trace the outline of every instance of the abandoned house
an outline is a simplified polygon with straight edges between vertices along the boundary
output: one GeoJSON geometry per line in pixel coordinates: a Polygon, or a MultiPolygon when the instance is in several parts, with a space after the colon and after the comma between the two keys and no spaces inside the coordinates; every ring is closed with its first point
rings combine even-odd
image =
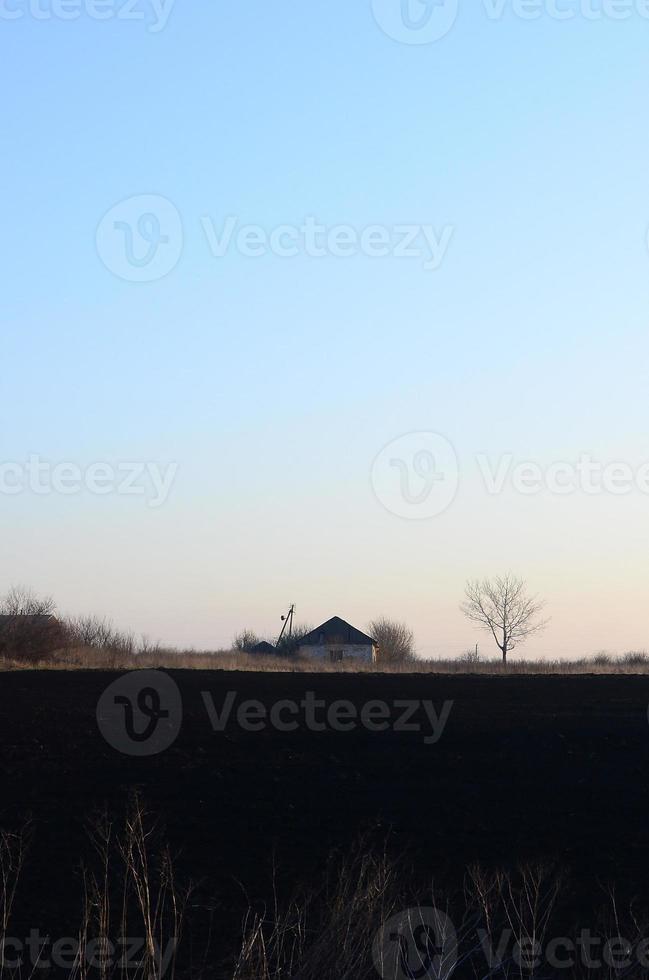
{"type": "Polygon", "coordinates": [[[377,652],[377,642],[339,617],[334,617],[301,638],[298,649],[298,655],[318,659],[324,659],[333,662],[341,662],[345,660],[351,660],[370,663],[376,662],[377,652]]]}

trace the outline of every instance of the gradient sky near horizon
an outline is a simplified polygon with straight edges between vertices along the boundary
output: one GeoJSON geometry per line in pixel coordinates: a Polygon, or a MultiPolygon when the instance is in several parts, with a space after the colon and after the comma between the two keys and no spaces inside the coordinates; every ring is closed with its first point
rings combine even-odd
{"type": "MultiPolygon", "coordinates": [[[[585,456],[639,470],[649,458],[647,403],[649,227],[647,96],[649,23],[638,5],[561,0],[574,17],[558,21],[549,2],[531,21],[513,4],[460,3],[452,29],[436,41],[416,44],[397,0],[175,3],[157,32],[155,9],[138,0],[144,20],[126,19],[122,0],[105,0],[102,21],[80,0],[76,19],[62,19],[55,0],[3,0],[0,24],[4,102],[1,130],[3,306],[1,460],[19,464],[34,455],[53,464],[134,461],[179,465],[170,497],[157,509],[136,495],[1,493],[0,583],[22,582],[54,596],[63,612],[96,612],[149,637],[182,646],[221,647],[244,625],[272,636],[288,603],[296,603],[298,619],[314,624],[337,614],[361,627],[378,614],[408,621],[424,656],[458,654],[481,639],[457,611],[465,579],[514,570],[547,600],[551,625],[524,654],[563,657],[649,647],[646,607],[649,489],[522,493],[507,480],[500,493],[488,493],[478,460],[574,464],[585,456]],[[439,269],[425,270],[421,257],[245,255],[233,245],[220,257],[211,253],[204,222],[220,230],[228,217],[269,231],[313,218],[328,228],[426,226],[454,231],[439,269]],[[149,282],[131,282],[106,258],[105,214],[142,194],[163,197],[181,217],[183,234],[164,246],[179,250],[169,274],[149,282]],[[457,455],[458,492],[442,513],[414,521],[391,511],[401,473],[388,446],[410,432],[441,434],[457,455]]],[[[419,0],[411,0],[414,18],[426,14],[419,0]]],[[[432,17],[454,13],[449,0],[432,17]]],[[[115,229],[114,249],[127,239],[115,229]]]]}

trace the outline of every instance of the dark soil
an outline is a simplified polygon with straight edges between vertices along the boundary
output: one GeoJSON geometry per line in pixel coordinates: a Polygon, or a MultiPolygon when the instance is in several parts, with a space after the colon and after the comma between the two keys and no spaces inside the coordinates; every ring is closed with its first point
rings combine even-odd
{"type": "Polygon", "coordinates": [[[245,902],[239,881],[254,899],[267,895],[273,858],[283,884],[311,880],[322,868],[332,847],[349,847],[365,832],[422,869],[458,881],[468,863],[508,866],[538,857],[556,862],[571,878],[574,909],[594,903],[602,882],[615,881],[625,894],[636,894],[649,905],[647,862],[649,835],[649,676],[556,676],[528,677],[170,672],[183,694],[183,725],[178,739],[165,753],[147,759],[121,754],[105,742],[96,722],[97,699],[117,675],[100,672],[30,672],[0,673],[0,724],[1,826],[12,827],[28,812],[34,817],[35,833],[17,914],[25,923],[67,934],[79,924],[79,890],[74,871],[87,848],[85,823],[92,811],[105,805],[115,814],[123,814],[134,789],[163,821],[182,876],[199,879],[223,921],[238,922],[245,902]],[[269,705],[282,698],[300,701],[309,690],[329,703],[346,698],[359,705],[371,700],[431,699],[438,709],[446,699],[455,702],[446,728],[438,744],[424,744],[425,732],[370,734],[361,728],[352,732],[244,732],[233,720],[223,733],[212,730],[200,692],[209,691],[219,706],[228,690],[269,705]]]}

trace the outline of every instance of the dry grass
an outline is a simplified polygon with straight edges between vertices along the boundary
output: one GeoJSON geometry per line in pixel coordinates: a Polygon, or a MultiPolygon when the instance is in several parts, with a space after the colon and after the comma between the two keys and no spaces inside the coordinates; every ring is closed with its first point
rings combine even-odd
{"type": "Polygon", "coordinates": [[[369,664],[354,662],[333,663],[297,658],[263,657],[232,650],[208,652],[167,650],[160,648],[133,654],[119,650],[77,647],[58,651],[49,658],[30,663],[0,658],[0,671],[33,670],[96,670],[176,669],[256,672],[351,673],[367,674],[386,673],[497,676],[546,675],[649,675],[649,655],[644,652],[632,652],[621,655],[599,654],[574,660],[537,660],[511,659],[505,668],[499,659],[488,660],[463,657],[452,659],[416,659],[400,664],[369,664]]]}
{"type": "MultiPolygon", "coordinates": [[[[93,854],[89,865],[82,863],[82,914],[76,936],[71,936],[76,948],[66,951],[70,966],[56,965],[69,980],[159,980],[175,980],[178,947],[181,941],[187,905],[193,889],[177,885],[169,849],[159,838],[155,824],[138,799],[134,798],[123,826],[117,829],[106,813],[88,824],[93,854]],[[128,936],[137,941],[136,949],[125,941],[128,936]]],[[[21,945],[19,966],[4,959],[5,943],[15,952],[11,929],[14,900],[20,888],[31,827],[27,825],[16,834],[0,829],[0,980],[28,980],[51,975],[52,965],[47,963],[50,953],[28,951],[21,945]]]]}
{"type": "Polygon", "coordinates": [[[381,925],[403,905],[399,877],[396,869],[385,856],[366,852],[361,846],[338,863],[331,862],[318,889],[300,890],[288,902],[280,902],[273,887],[275,899],[271,908],[249,909],[243,921],[241,947],[232,969],[232,980],[344,980],[359,980],[378,976],[371,962],[371,942],[381,925]]]}
{"type": "Polygon", "coordinates": [[[621,911],[612,888],[604,888],[592,905],[590,922],[576,923],[569,908],[557,906],[565,882],[560,872],[550,865],[528,864],[507,872],[474,867],[467,869],[463,889],[450,894],[440,890],[433,881],[424,886],[421,877],[411,869],[362,852],[340,863],[330,883],[320,890],[301,893],[293,900],[245,917],[241,950],[232,974],[233,980],[373,980],[377,977],[428,977],[527,980],[546,980],[568,976],[576,980],[612,980],[618,978],[645,980],[649,974],[644,953],[649,933],[649,918],[633,904],[621,911]],[[624,950],[615,960],[605,955],[590,959],[579,951],[578,938],[585,932],[594,942],[594,949],[624,950]],[[421,925],[435,921],[432,948],[421,925]],[[574,953],[568,972],[563,951],[571,945],[574,953]],[[440,917],[426,915],[436,909],[440,917]]]}
{"type": "MultiPolygon", "coordinates": [[[[603,888],[587,913],[591,921],[575,922],[570,907],[559,907],[558,899],[570,885],[553,866],[525,865],[513,871],[468,867],[462,888],[442,892],[423,868],[416,869],[376,852],[363,840],[345,856],[333,855],[322,874],[310,877],[308,886],[297,885],[291,896],[279,896],[277,868],[272,875],[270,905],[249,905],[240,930],[216,928],[200,953],[192,938],[192,914],[217,909],[208,887],[203,899],[177,884],[169,851],[141,804],[135,800],[122,826],[116,827],[107,814],[91,823],[92,860],[82,875],[82,911],[73,965],[57,974],[73,980],[201,980],[226,977],[232,980],[375,980],[378,970],[385,978],[406,975],[405,970],[395,970],[394,947],[400,944],[414,970],[408,976],[433,976],[424,966],[431,948],[418,929],[430,909],[438,909],[445,921],[444,932],[435,927],[433,952],[444,955],[444,966],[435,976],[524,978],[530,980],[566,976],[599,980],[626,977],[641,980],[649,976],[644,957],[649,935],[649,917],[634,904],[620,908],[613,887],[603,888]],[[628,965],[612,969],[605,959],[597,964],[575,956],[570,973],[555,969],[553,939],[560,937],[562,959],[566,939],[575,953],[584,928],[596,941],[600,952],[608,942],[619,947],[623,936],[628,965]],[[137,938],[137,953],[123,960],[121,937],[137,938]],[[534,965],[517,957],[517,950],[534,949],[534,965]]],[[[26,836],[0,830],[0,951],[11,934],[14,894],[21,888],[26,836]]],[[[39,962],[26,962],[16,969],[0,958],[0,980],[21,980],[50,975],[39,962]]]]}
{"type": "Polygon", "coordinates": [[[4,938],[8,933],[17,887],[22,872],[29,841],[31,828],[28,822],[18,832],[11,832],[0,828],[0,938],[4,943],[4,938]]]}
{"type": "Polygon", "coordinates": [[[174,980],[176,959],[192,888],[179,886],[176,881],[172,857],[168,847],[160,842],[155,822],[138,798],[134,797],[123,828],[116,828],[106,812],[89,824],[89,835],[95,852],[93,866],[83,866],[83,920],[79,933],[78,980],[107,980],[117,974],[123,980],[158,980],[163,962],[168,980],[174,980]],[[105,942],[116,929],[121,936],[137,936],[143,946],[132,962],[124,962],[119,969],[102,959],[98,970],[88,968],[92,958],[89,951],[99,936],[105,942]]]}

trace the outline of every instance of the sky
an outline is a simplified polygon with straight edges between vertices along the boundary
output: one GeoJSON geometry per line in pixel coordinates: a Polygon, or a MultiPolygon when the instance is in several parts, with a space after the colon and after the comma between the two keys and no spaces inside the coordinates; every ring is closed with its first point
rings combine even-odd
{"type": "Polygon", "coordinates": [[[379,615],[408,622],[423,656],[458,655],[479,641],[484,654],[498,653],[458,612],[466,580],[513,571],[547,602],[550,627],[520,651],[524,656],[565,657],[649,647],[646,606],[649,492],[647,399],[649,224],[647,99],[649,10],[640,0],[356,0],[312,1],[0,0],[0,71],[5,95],[0,126],[2,314],[0,450],[0,586],[22,583],[55,597],[62,612],[100,614],[141,635],[184,647],[221,648],[244,626],[272,636],[290,602],[310,625],[338,614],[360,628],[379,615]]]}

